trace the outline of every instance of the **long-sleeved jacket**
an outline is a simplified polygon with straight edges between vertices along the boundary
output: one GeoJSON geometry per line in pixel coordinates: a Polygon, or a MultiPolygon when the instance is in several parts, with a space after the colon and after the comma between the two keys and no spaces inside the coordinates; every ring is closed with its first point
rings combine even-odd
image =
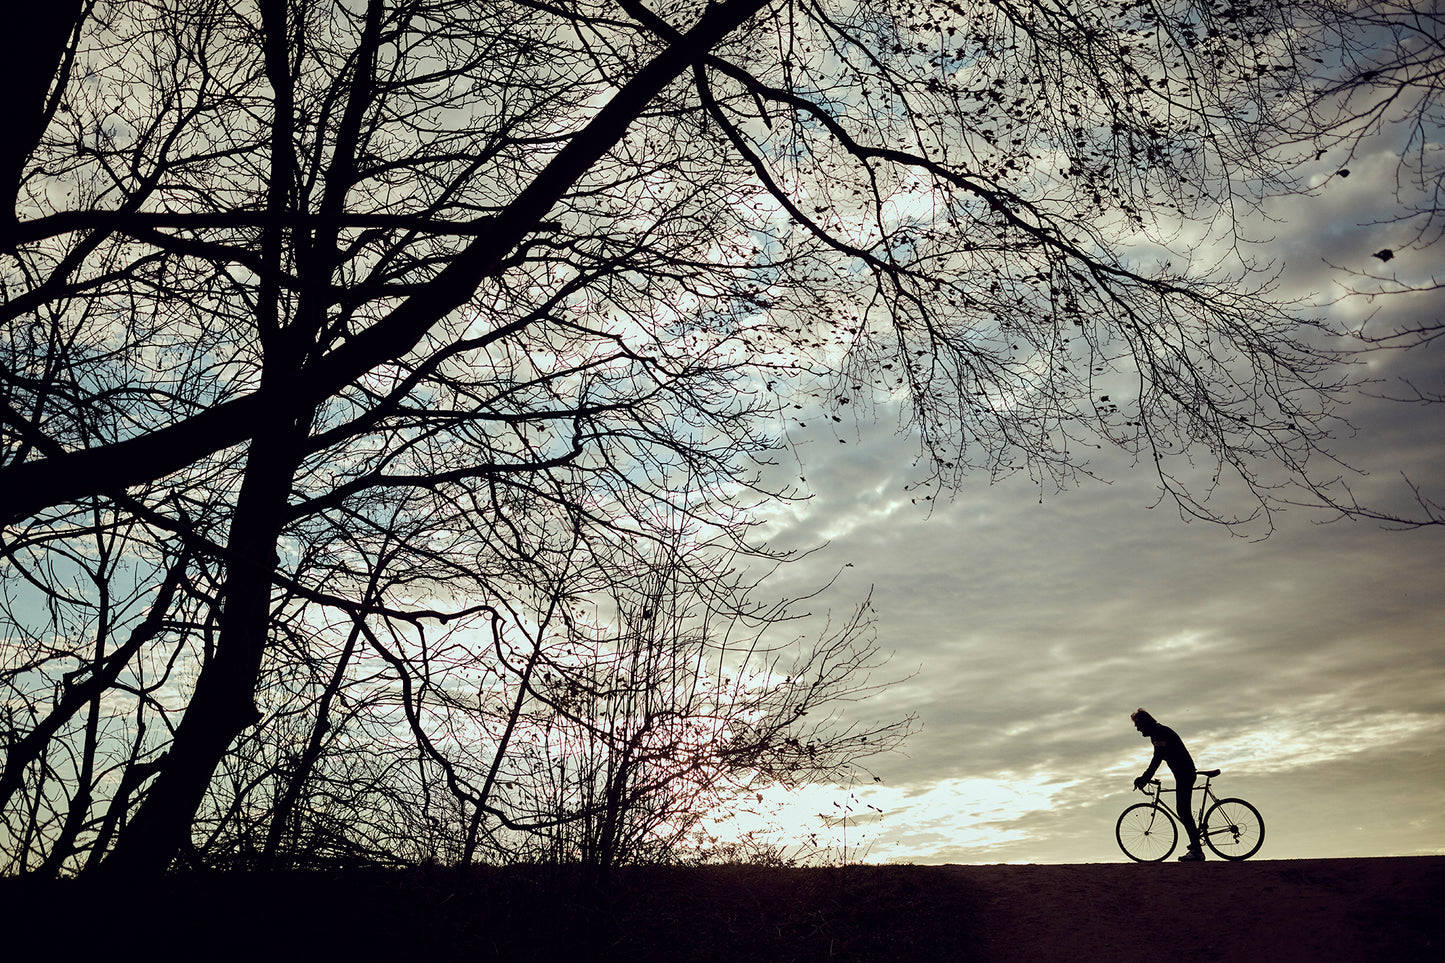
{"type": "Polygon", "coordinates": [[[1156,771],[1161,761],[1166,763],[1176,778],[1192,778],[1196,770],[1195,764],[1189,752],[1176,732],[1170,728],[1158,723],[1152,730],[1146,733],[1153,745],[1154,752],[1152,760],[1143,776],[1145,780],[1151,779],[1156,771]]]}

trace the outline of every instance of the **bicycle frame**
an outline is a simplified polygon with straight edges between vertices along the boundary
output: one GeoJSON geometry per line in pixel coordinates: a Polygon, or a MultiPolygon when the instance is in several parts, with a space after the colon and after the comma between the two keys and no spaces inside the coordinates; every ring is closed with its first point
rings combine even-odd
{"type": "MultiPolygon", "coordinates": [[[[1219,799],[1212,790],[1212,778],[1219,773],[1219,769],[1195,774],[1205,776],[1204,786],[1194,786],[1193,791],[1199,793],[1202,789],[1198,811],[1194,816],[1195,824],[1201,835],[1201,841],[1204,835],[1204,816],[1212,803],[1218,803],[1219,799]]],[[[1160,780],[1154,779],[1147,784],[1153,788],[1152,792],[1147,788],[1139,790],[1151,797],[1155,806],[1163,809],[1179,823],[1184,823],[1178,812],[1163,799],[1164,792],[1173,792],[1174,788],[1166,789],[1160,780]]]]}

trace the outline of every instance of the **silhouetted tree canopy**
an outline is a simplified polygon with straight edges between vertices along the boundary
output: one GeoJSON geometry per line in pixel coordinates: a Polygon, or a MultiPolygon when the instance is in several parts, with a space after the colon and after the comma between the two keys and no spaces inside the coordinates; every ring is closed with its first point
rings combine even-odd
{"type": "MultiPolygon", "coordinates": [[[[35,12],[36,33],[13,32],[7,156],[0,393],[8,755],[0,795],[9,868],[157,872],[190,847],[277,855],[310,810],[309,838],[369,858],[386,853],[384,826],[415,820],[418,841],[443,797],[470,856],[482,820],[537,828],[495,789],[511,721],[567,704],[531,675],[543,662],[590,693],[593,735],[622,698],[595,675],[603,657],[541,658],[581,624],[568,608],[650,572],[660,545],[701,586],[731,550],[756,552],[747,510],[789,493],[762,484],[799,383],[825,383],[835,411],[900,405],[940,488],[979,471],[1071,478],[1100,445],[1134,452],[1185,514],[1236,523],[1287,500],[1332,501],[1327,451],[1344,341],[1270,295],[1270,280],[1232,250],[1233,224],[1271,190],[1291,187],[1277,148],[1324,133],[1284,90],[1318,90],[1325,4],[1141,3],[566,2],[88,0],[35,12]],[[1243,513],[1210,500],[1218,485],[1251,493],[1243,513]],[[457,711],[476,729],[432,724],[457,711]],[[463,759],[453,740],[486,743],[463,759]]],[[[743,619],[782,614],[719,587],[708,605],[743,619]]],[[[621,640],[620,611],[596,611],[587,638],[621,640]]],[[[779,727],[770,752],[798,735],[779,727]]]]}

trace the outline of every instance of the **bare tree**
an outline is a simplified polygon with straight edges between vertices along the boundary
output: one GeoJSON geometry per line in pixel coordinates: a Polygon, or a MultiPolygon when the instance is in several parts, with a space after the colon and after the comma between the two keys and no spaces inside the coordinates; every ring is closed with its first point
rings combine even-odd
{"type": "Polygon", "coordinates": [[[895,748],[910,731],[912,718],[872,724],[839,713],[883,686],[869,675],[883,664],[871,635],[866,601],[845,621],[814,642],[778,637],[789,630],[795,599],[767,605],[754,600],[755,585],[718,553],[702,553],[703,565],[669,551],[653,561],[642,576],[613,576],[601,609],[611,615],[606,625],[575,617],[529,685],[534,705],[526,716],[525,745],[504,762],[511,826],[532,832],[541,845],[501,844],[556,861],[575,862],[599,871],[624,863],[674,860],[702,817],[776,784],[794,786],[841,778],[858,770],[863,758],[895,748]]]}
{"type": "MultiPolygon", "coordinates": [[[[832,378],[834,406],[901,401],[942,486],[975,469],[1070,477],[1096,444],[1137,451],[1184,513],[1234,522],[1263,515],[1300,486],[1328,499],[1309,463],[1329,437],[1338,356],[1314,323],[1269,300],[1267,279],[1212,269],[1229,234],[1191,250],[1180,223],[1220,224],[1271,187],[1261,73],[1295,70],[1287,4],[1224,8],[1182,0],[1083,10],[1061,3],[640,2],[377,0],[339,2],[139,0],[55,9],[71,19],[24,87],[35,136],[21,141],[12,247],[4,253],[0,389],[5,554],[58,552],[121,524],[151,585],[167,585],[168,560],[187,558],[186,613],[164,636],[166,685],[127,702],[176,725],[161,738],[125,730],[133,779],[96,824],[113,872],[159,872],[188,843],[197,810],[226,827],[263,791],[276,819],[295,811],[286,779],[245,779],[211,797],[218,768],[249,728],[283,716],[260,686],[307,662],[313,726],[287,771],[310,779],[332,678],[354,655],[315,627],[339,626],[392,669],[399,723],[416,738],[427,731],[417,706],[443,704],[401,648],[455,638],[459,619],[489,620],[518,587],[557,571],[578,547],[646,560],[677,518],[746,543],[745,509],[762,497],[756,467],[777,444],[778,385],[801,371],[832,378]],[[1239,515],[1209,499],[1231,476],[1254,500],[1239,515]]],[[[412,745],[472,821],[490,803],[437,746],[412,745]]],[[[41,634],[72,666],[95,661],[52,623],[41,634]]],[[[70,606],[55,576],[24,589],[70,606]]]]}

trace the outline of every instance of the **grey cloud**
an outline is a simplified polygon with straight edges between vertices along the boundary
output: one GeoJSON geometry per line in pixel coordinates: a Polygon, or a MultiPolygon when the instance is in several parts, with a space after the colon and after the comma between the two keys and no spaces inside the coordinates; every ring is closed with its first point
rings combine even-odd
{"type": "MultiPolygon", "coordinates": [[[[1206,523],[1185,524],[1167,503],[1157,505],[1157,479],[1115,454],[1100,452],[1094,465],[1111,484],[1086,481],[1061,494],[1014,476],[991,485],[981,476],[949,500],[915,502],[915,447],[889,431],[886,411],[881,426],[849,426],[841,445],[827,427],[807,433],[803,470],[815,497],[780,517],[777,544],[797,549],[831,544],[779,573],[772,590],[799,595],[837,576],[836,585],[814,608],[844,608],[871,589],[880,642],[897,653],[894,674],[917,673],[853,710],[874,719],[916,712],[924,726],[902,754],[873,761],[895,803],[880,825],[879,848],[889,858],[941,861],[1118,859],[1111,827],[1150,751],[1129,725],[1128,712],[1143,704],[1187,737],[1201,764],[1227,770],[1221,788],[1260,804],[1271,828],[1265,854],[1278,857],[1445,851],[1445,823],[1437,799],[1445,771],[1445,525],[1403,533],[1302,508],[1281,512],[1270,538],[1253,542],[1206,523]],[[1042,787],[1043,801],[1010,817],[967,805],[963,814],[936,808],[968,780],[1042,787]]],[[[1285,263],[1281,294],[1319,297],[1319,310],[1356,325],[1375,310],[1367,331],[1443,323],[1445,292],[1328,303],[1340,289],[1327,262],[1418,281],[1434,267],[1407,251],[1383,267],[1369,253],[1398,243],[1381,217],[1380,178],[1394,167],[1387,154],[1352,160],[1352,177],[1329,182],[1314,199],[1293,201],[1262,254],[1285,263]]],[[[1419,512],[1406,477],[1436,501],[1445,501],[1445,408],[1355,395],[1332,450],[1348,467],[1315,459],[1322,479],[1338,473],[1363,503],[1397,513],[1419,512]]],[[[1348,373],[1385,397],[1445,393],[1445,341],[1407,352],[1378,352],[1348,373]]]]}
{"type": "MultiPolygon", "coordinates": [[[[1445,570],[1445,531],[1389,532],[1357,521],[1324,525],[1304,511],[1283,514],[1278,532],[1262,543],[1240,539],[1215,526],[1182,523],[1166,508],[1151,510],[1153,479],[1123,472],[1112,486],[1092,485],[1044,498],[1022,478],[971,489],[929,510],[908,503],[885,515],[875,492],[902,488],[905,443],[879,438],[838,460],[850,484],[841,491],[824,470],[806,530],[847,529],[831,545],[783,574],[798,586],[843,571],[832,597],[836,606],[872,587],[881,642],[898,653],[894,667],[919,673],[858,709],[874,718],[916,710],[925,726],[902,755],[875,761],[886,784],[926,794],[945,780],[971,777],[1081,779],[1078,804],[1064,812],[1026,814],[1012,829],[1021,842],[957,853],[921,827],[914,844],[939,859],[1111,858],[1111,808],[1120,810],[1120,772],[1141,770],[1149,751],[1129,726],[1128,711],[1143,703],[1190,737],[1203,764],[1250,772],[1247,786],[1281,806],[1310,812],[1298,783],[1269,776],[1271,746],[1248,747],[1250,758],[1221,758],[1219,752],[1274,728],[1286,753],[1311,726],[1328,733],[1382,713],[1412,712],[1422,719],[1445,717],[1445,658],[1440,639],[1445,620],[1439,573],[1445,570]]],[[[1339,757],[1300,769],[1278,761],[1306,786],[1342,765],[1369,778],[1420,787],[1442,776],[1437,765],[1405,780],[1415,746],[1370,743],[1359,760],[1348,741],[1325,741],[1339,757]]],[[[1418,451],[1423,465],[1436,465],[1438,441],[1426,438],[1435,410],[1412,410],[1413,424],[1398,426],[1394,453],[1418,451]]],[[[908,835],[900,820],[922,818],[921,811],[886,822],[884,831],[908,835]]],[[[1325,835],[1312,829],[1298,838],[1300,848],[1325,835]]],[[[1422,739],[1438,744],[1441,730],[1426,727],[1422,739]]]]}

